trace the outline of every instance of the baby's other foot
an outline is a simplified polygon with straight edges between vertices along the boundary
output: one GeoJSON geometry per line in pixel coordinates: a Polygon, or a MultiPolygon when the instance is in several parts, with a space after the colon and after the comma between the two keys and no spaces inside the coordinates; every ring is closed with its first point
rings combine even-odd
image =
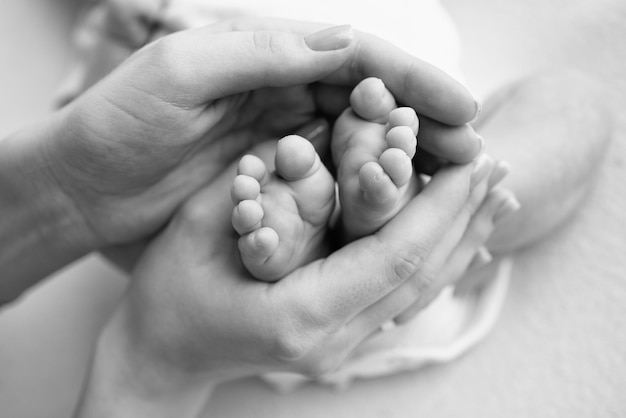
{"type": "Polygon", "coordinates": [[[334,180],[309,141],[299,136],[291,135],[280,140],[276,146],[275,163],[276,168],[274,172],[269,171],[266,164],[258,157],[247,155],[240,160],[237,177],[233,181],[231,196],[235,205],[232,217],[233,228],[240,234],[239,249],[243,263],[253,276],[264,281],[276,281],[297,268],[323,255],[323,242],[330,217],[334,208],[335,198],[334,180]]]}
{"type": "Polygon", "coordinates": [[[400,211],[404,205],[418,192],[418,177],[413,173],[412,159],[416,152],[417,142],[418,118],[412,108],[397,108],[393,97],[380,80],[375,78],[367,78],[354,88],[350,98],[351,107],[342,114],[335,124],[331,146],[337,173],[341,211],[341,220],[345,240],[350,241],[375,232],[400,211]]]}

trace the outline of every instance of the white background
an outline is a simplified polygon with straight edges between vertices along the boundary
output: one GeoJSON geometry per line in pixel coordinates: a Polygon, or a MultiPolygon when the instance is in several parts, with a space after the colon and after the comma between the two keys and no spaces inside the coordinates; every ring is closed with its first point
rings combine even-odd
{"type": "MultiPolygon", "coordinates": [[[[218,387],[205,416],[228,417],[387,417],[564,417],[605,417],[626,415],[626,186],[626,116],[622,118],[606,165],[602,168],[597,189],[574,222],[541,245],[518,255],[509,300],[499,324],[485,343],[454,364],[376,380],[359,382],[342,395],[313,385],[288,396],[276,394],[255,378],[218,387]]],[[[444,0],[459,26],[463,43],[463,66],[470,88],[483,94],[534,69],[549,66],[574,66],[596,74],[612,86],[614,95],[606,98],[618,108],[626,110],[626,2],[619,0],[499,0],[444,0]]],[[[61,272],[13,306],[0,311],[0,417],[69,417],[97,330],[123,289],[125,279],[97,258],[92,256],[61,272]]],[[[0,5],[0,132],[2,136],[49,113],[53,93],[70,66],[69,26],[76,7],[68,0],[1,0],[0,5]]]]}

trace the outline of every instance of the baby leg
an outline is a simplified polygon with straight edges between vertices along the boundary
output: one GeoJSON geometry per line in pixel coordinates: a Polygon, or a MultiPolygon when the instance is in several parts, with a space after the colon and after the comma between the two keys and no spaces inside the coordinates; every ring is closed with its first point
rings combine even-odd
{"type": "Polygon", "coordinates": [[[590,76],[574,71],[557,71],[533,75],[508,86],[486,101],[483,113],[475,128],[486,140],[487,152],[494,157],[510,163],[511,173],[502,185],[514,192],[521,204],[521,208],[515,215],[499,223],[489,243],[490,250],[495,253],[510,252],[529,245],[547,236],[572,218],[589,197],[590,190],[593,186],[596,173],[603,162],[612,133],[613,114],[607,105],[605,87],[590,76]]]}
{"type": "Polygon", "coordinates": [[[304,264],[322,256],[323,243],[329,219],[334,208],[335,198],[334,180],[309,141],[296,135],[290,135],[278,141],[275,157],[275,172],[270,172],[267,166],[260,158],[250,155],[244,156],[239,163],[238,176],[234,179],[231,195],[235,206],[232,217],[233,228],[240,234],[239,245],[242,261],[250,273],[256,278],[267,281],[277,280],[304,264]]]}
{"type": "Polygon", "coordinates": [[[409,108],[396,108],[395,101],[380,79],[370,78],[362,81],[353,91],[350,98],[351,106],[338,119],[334,127],[331,149],[337,172],[341,210],[341,225],[345,240],[350,241],[375,232],[400,211],[404,205],[418,192],[418,178],[413,172],[411,159],[416,153],[418,121],[415,112],[409,108]]]}

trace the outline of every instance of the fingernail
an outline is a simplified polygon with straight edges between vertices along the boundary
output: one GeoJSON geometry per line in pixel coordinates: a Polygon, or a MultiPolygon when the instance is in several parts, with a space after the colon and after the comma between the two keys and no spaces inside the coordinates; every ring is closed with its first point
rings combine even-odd
{"type": "Polygon", "coordinates": [[[482,102],[475,98],[474,97],[475,105],[475,115],[473,119],[469,122],[471,124],[476,122],[479,118],[482,111],[482,102]]]}
{"type": "Polygon", "coordinates": [[[489,183],[489,187],[492,188],[498,184],[509,174],[510,170],[510,164],[504,161],[497,161],[492,173],[489,183]]]}
{"type": "Polygon", "coordinates": [[[297,134],[307,139],[311,142],[313,142],[322,136],[329,128],[329,123],[325,119],[321,118],[317,118],[300,129],[298,130],[297,134]]]}
{"type": "Polygon", "coordinates": [[[312,34],[308,35],[304,38],[305,42],[309,48],[315,51],[328,51],[344,49],[350,45],[354,37],[351,25],[340,25],[321,30],[312,34]]]}
{"type": "Polygon", "coordinates": [[[478,249],[478,250],[476,254],[472,263],[472,267],[481,267],[486,265],[490,263],[493,259],[493,257],[489,250],[484,246],[483,246],[478,249]]]}
{"type": "Polygon", "coordinates": [[[483,137],[477,134],[476,135],[476,136],[479,142],[479,149],[475,157],[474,156],[474,160],[477,160],[484,154],[486,147],[485,141],[483,137]]]}
{"type": "Polygon", "coordinates": [[[474,188],[480,181],[484,179],[491,170],[493,161],[487,154],[482,154],[475,162],[475,166],[474,166],[470,181],[470,188],[474,188]]]}
{"type": "Polygon", "coordinates": [[[521,208],[520,204],[516,197],[511,194],[511,195],[506,198],[505,199],[497,210],[494,217],[494,224],[510,216],[521,208]]]}

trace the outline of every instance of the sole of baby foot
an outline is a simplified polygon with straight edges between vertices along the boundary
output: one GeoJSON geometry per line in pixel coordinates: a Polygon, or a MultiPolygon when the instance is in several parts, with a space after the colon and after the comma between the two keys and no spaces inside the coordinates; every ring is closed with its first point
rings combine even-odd
{"type": "Polygon", "coordinates": [[[266,281],[276,281],[303,265],[324,254],[324,239],[330,217],[334,208],[335,187],[333,179],[310,143],[304,138],[293,135],[282,139],[277,143],[275,160],[276,172],[270,173],[263,161],[252,156],[245,156],[239,163],[239,175],[235,178],[231,195],[235,204],[232,220],[234,229],[240,234],[239,248],[243,263],[255,278],[266,281]]]}
{"type": "Polygon", "coordinates": [[[339,137],[332,138],[340,144],[335,146],[335,160],[338,164],[338,180],[341,209],[342,231],[346,242],[375,232],[402,209],[419,188],[419,180],[413,171],[412,158],[416,154],[417,142],[416,138],[419,122],[414,110],[409,108],[395,108],[395,102],[385,98],[392,93],[382,94],[380,90],[386,90],[379,80],[359,84],[350,98],[354,111],[344,112],[337,122],[335,131],[339,137]],[[366,119],[368,115],[375,119],[366,119]],[[368,92],[371,87],[374,91],[368,92]]]}

